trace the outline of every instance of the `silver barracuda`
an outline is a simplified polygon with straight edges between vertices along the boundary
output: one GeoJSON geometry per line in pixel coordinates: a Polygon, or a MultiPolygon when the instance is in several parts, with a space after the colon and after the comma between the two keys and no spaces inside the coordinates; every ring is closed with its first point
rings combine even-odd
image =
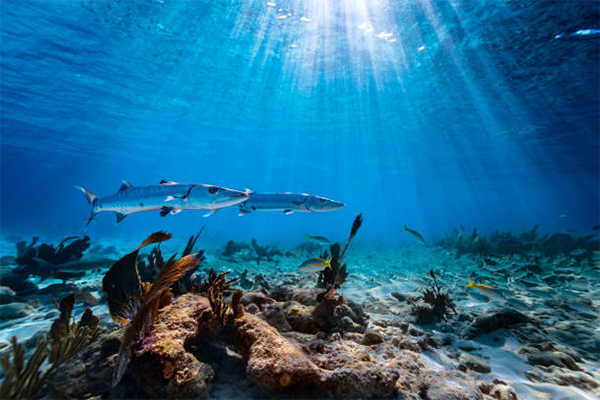
{"type": "Polygon", "coordinates": [[[159,185],[143,186],[133,186],[125,181],[117,193],[100,198],[83,188],[77,186],[85,195],[92,208],[87,224],[91,222],[98,213],[104,211],[116,212],[117,222],[119,222],[128,215],[136,212],[160,210],[160,215],[176,214],[185,209],[207,209],[212,210],[204,216],[212,215],[218,209],[240,203],[248,199],[247,193],[218,186],[202,184],[184,184],[163,180],[159,185]]]}
{"type": "Polygon", "coordinates": [[[246,192],[251,196],[244,202],[239,204],[240,215],[245,215],[254,211],[282,211],[286,215],[295,212],[324,212],[331,211],[345,207],[344,203],[317,196],[307,194],[291,193],[255,193],[251,191],[246,192]]]}

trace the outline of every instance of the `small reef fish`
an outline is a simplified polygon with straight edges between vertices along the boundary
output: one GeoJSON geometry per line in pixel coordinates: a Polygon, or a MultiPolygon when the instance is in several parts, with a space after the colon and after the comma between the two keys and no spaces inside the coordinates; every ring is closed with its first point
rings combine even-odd
{"type": "Polygon", "coordinates": [[[320,236],[312,236],[305,232],[306,240],[310,240],[324,244],[329,244],[330,242],[326,237],[320,236]]]}
{"type": "Polygon", "coordinates": [[[303,272],[308,273],[319,272],[327,268],[331,268],[331,257],[327,260],[320,258],[313,258],[304,262],[299,266],[299,270],[303,272]]]}
{"type": "Polygon", "coordinates": [[[495,291],[498,290],[491,286],[483,284],[477,284],[472,281],[469,277],[468,280],[469,284],[464,287],[467,288],[477,288],[491,294],[495,296],[501,296],[495,291]]]}
{"type": "Polygon", "coordinates": [[[425,241],[422,235],[418,232],[412,229],[408,228],[407,229],[406,223],[402,229],[402,230],[407,232],[412,236],[415,241],[424,245],[425,243],[425,241]]]}
{"type": "Polygon", "coordinates": [[[162,180],[159,185],[143,186],[135,187],[124,181],[117,193],[101,198],[81,187],[76,187],[83,192],[92,208],[86,227],[93,220],[96,214],[103,211],[112,211],[116,213],[117,223],[130,214],[145,211],[160,210],[160,215],[176,214],[185,209],[207,209],[212,210],[204,216],[209,216],[221,208],[237,204],[248,199],[247,193],[218,186],[202,184],[182,184],[166,180],[162,180]]]}
{"type": "Polygon", "coordinates": [[[317,196],[307,194],[291,193],[257,193],[250,191],[245,192],[250,196],[247,200],[239,204],[239,215],[242,216],[250,213],[254,211],[281,211],[287,215],[296,212],[326,212],[336,210],[345,207],[344,203],[317,196]]]}

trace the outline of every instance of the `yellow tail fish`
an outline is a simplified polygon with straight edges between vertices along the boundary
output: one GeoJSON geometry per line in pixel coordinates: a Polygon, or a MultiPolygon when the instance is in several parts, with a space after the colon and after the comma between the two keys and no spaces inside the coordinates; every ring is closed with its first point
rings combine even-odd
{"type": "Polygon", "coordinates": [[[500,296],[499,294],[495,292],[497,290],[493,287],[488,285],[482,284],[477,284],[472,281],[471,278],[468,278],[469,284],[464,287],[466,288],[470,288],[474,287],[489,293],[495,296],[500,296]]]}

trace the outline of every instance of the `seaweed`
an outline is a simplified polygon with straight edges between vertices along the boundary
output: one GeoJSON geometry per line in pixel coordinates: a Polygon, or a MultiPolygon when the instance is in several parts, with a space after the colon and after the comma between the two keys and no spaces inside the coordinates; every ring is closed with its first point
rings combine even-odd
{"type": "MultiPolygon", "coordinates": [[[[362,213],[354,219],[350,234],[340,256],[340,243],[335,243],[330,246],[331,257],[330,268],[326,268],[319,273],[317,284],[318,287],[325,288],[330,285],[336,289],[339,289],[346,279],[348,275],[346,268],[346,264],[341,264],[346,251],[351,241],[356,235],[363,222],[362,213]]],[[[327,251],[319,257],[326,260],[329,259],[329,255],[327,251]]]]}
{"type": "MultiPolygon", "coordinates": [[[[228,312],[229,308],[227,304],[223,299],[223,294],[230,289],[231,284],[238,280],[239,276],[228,281],[224,277],[232,271],[223,272],[217,275],[213,268],[211,268],[208,278],[203,284],[203,291],[206,293],[213,315],[220,326],[226,325],[228,318],[228,312]]],[[[237,302],[241,301],[241,294],[240,297],[237,302]]],[[[237,289],[236,293],[241,290],[237,289]]]]}
{"type": "Polygon", "coordinates": [[[187,245],[182,253],[182,257],[191,254],[191,253],[196,242],[206,226],[204,224],[195,237],[192,235],[188,241],[187,245]]]}
{"type": "MultiPolygon", "coordinates": [[[[141,258],[137,260],[137,266],[140,278],[143,282],[149,282],[154,279],[165,264],[159,242],[147,257],[147,263],[141,258]]],[[[182,294],[187,292],[192,283],[190,279],[197,269],[194,268],[189,271],[179,280],[173,284],[172,290],[175,296],[179,296],[182,294]]],[[[205,226],[203,226],[195,236],[191,236],[186,245],[182,253],[182,257],[190,255],[197,241],[205,226]]]]}
{"type": "Polygon", "coordinates": [[[0,387],[0,398],[7,399],[31,398],[46,384],[51,385],[48,379],[57,368],[96,340],[101,330],[98,326],[99,318],[93,315],[91,309],[87,308],[79,322],[69,325],[74,304],[74,294],[61,300],[60,305],[55,304],[62,314],[53,324],[50,331],[50,341],[44,338],[38,342],[37,347],[25,364],[24,358],[25,346],[18,343],[14,335],[11,340],[12,350],[12,360],[9,353],[0,359],[0,363],[5,374],[4,379],[0,387]],[[39,370],[46,361],[51,365],[45,369],[39,370]]]}
{"type": "Polygon", "coordinates": [[[259,246],[255,238],[253,238],[251,242],[251,246],[256,256],[255,260],[256,260],[257,264],[260,264],[261,260],[265,260],[269,262],[273,262],[278,263],[278,260],[274,259],[275,256],[282,256],[283,254],[282,252],[269,246],[259,246]]]}
{"type": "Polygon", "coordinates": [[[451,311],[455,314],[457,314],[454,304],[450,297],[448,290],[443,291],[441,287],[439,286],[433,269],[430,269],[429,274],[434,282],[430,282],[430,287],[422,289],[422,296],[411,301],[411,312],[416,318],[416,323],[425,324],[442,320],[446,320],[451,311]]]}
{"type": "Polygon", "coordinates": [[[131,321],[141,304],[142,292],[142,282],[137,267],[137,259],[140,249],[148,245],[168,240],[171,238],[171,234],[163,232],[156,232],[151,235],[145,240],[133,251],[129,253],[116,262],[107,272],[103,278],[102,287],[107,294],[107,298],[109,309],[111,316],[116,323],[120,325],[124,325],[131,321]]]}
{"type": "Polygon", "coordinates": [[[137,261],[137,268],[139,273],[140,279],[144,282],[149,282],[153,280],[160,270],[164,265],[164,261],[160,247],[160,243],[152,249],[150,253],[147,257],[147,262],[140,258],[137,261]]]}
{"type": "Polygon", "coordinates": [[[120,381],[130,361],[132,345],[143,338],[145,333],[151,325],[159,309],[170,302],[169,288],[175,283],[204,260],[203,250],[196,254],[190,254],[182,257],[175,262],[175,254],[162,266],[151,285],[141,283],[137,269],[137,254],[141,248],[150,244],[164,241],[171,238],[170,234],[163,232],[157,232],[152,234],[133,251],[122,258],[108,271],[103,280],[103,288],[107,293],[110,313],[114,321],[121,324],[129,323],[123,335],[115,369],[113,373],[112,382],[113,387],[120,381]]]}
{"type": "MultiPolygon", "coordinates": [[[[189,291],[192,284],[192,275],[197,271],[197,267],[191,269],[181,278],[177,282],[173,284],[172,289],[175,296],[179,296],[189,291]]],[[[192,251],[199,237],[203,231],[206,225],[204,225],[195,236],[191,236],[185,248],[182,253],[182,257],[189,255],[192,251]]]]}
{"type": "Polygon", "coordinates": [[[487,237],[479,236],[474,228],[474,234],[466,238],[462,235],[462,231],[455,229],[454,234],[448,235],[439,241],[438,245],[442,247],[456,250],[457,257],[463,254],[473,254],[485,257],[491,256],[512,255],[516,254],[523,255],[533,251],[540,252],[553,256],[566,255],[575,250],[583,250],[582,258],[591,257],[592,253],[600,247],[600,240],[594,235],[590,235],[578,237],[565,233],[546,234],[541,237],[537,235],[538,224],[530,230],[518,235],[508,232],[501,232],[497,230],[487,237]]]}
{"type": "Polygon", "coordinates": [[[229,240],[227,243],[225,248],[221,255],[225,257],[231,257],[245,249],[251,249],[250,245],[244,243],[238,242],[232,241],[234,240],[229,240]]]}
{"type": "Polygon", "coordinates": [[[15,260],[17,264],[36,268],[39,264],[33,259],[37,258],[48,262],[57,265],[63,264],[70,261],[77,260],[83,257],[83,252],[87,250],[90,246],[90,239],[87,235],[80,239],[75,236],[64,238],[55,249],[53,244],[42,243],[39,247],[34,247],[39,238],[35,236],[29,245],[25,242],[19,242],[16,244],[17,250],[17,256],[15,260]],[[66,242],[71,242],[67,246],[66,242]]]}

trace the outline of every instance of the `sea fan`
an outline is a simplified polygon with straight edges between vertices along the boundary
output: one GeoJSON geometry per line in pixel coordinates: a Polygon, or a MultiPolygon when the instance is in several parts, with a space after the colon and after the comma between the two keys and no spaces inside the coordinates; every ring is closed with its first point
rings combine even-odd
{"type": "MultiPolygon", "coordinates": [[[[143,297],[140,288],[139,297],[135,300],[140,304],[133,315],[130,323],[126,329],[122,340],[115,369],[113,373],[112,384],[114,386],[119,383],[128,365],[131,355],[131,346],[142,337],[151,325],[161,303],[161,298],[169,289],[173,284],[193,268],[198,266],[204,259],[203,252],[182,257],[175,262],[175,254],[166,262],[155,278],[153,283],[143,297]]],[[[172,236],[162,232],[158,232],[149,236],[134,252],[138,251],[144,245],[154,243],[158,240],[166,240],[172,236]]]]}

